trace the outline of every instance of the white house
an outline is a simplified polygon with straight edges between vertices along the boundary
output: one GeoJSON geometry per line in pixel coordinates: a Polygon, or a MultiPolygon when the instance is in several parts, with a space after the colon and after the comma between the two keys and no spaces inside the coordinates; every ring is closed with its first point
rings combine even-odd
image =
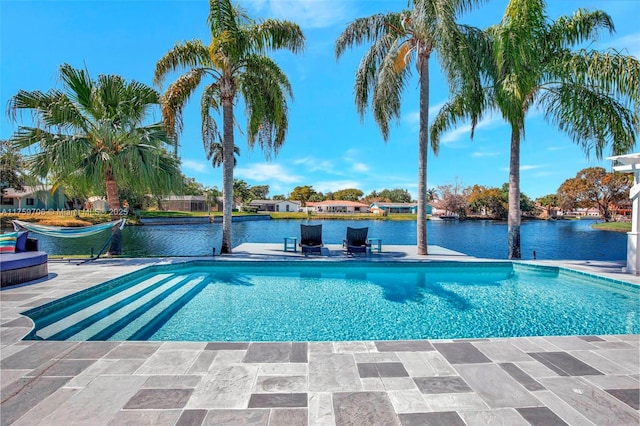
{"type": "Polygon", "coordinates": [[[252,200],[249,204],[250,206],[257,207],[257,211],[272,212],[300,212],[300,202],[296,201],[284,200],[252,200]]]}
{"type": "Polygon", "coordinates": [[[342,200],[328,200],[320,202],[307,202],[305,208],[304,206],[303,211],[321,214],[326,213],[370,213],[370,208],[368,205],[358,202],[342,200]]]}

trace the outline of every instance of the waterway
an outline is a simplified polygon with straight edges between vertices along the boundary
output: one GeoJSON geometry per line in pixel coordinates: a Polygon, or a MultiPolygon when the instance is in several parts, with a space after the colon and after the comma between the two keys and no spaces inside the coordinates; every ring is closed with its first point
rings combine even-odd
{"type": "MultiPolygon", "coordinates": [[[[521,228],[522,259],[532,259],[535,250],[537,259],[606,260],[626,260],[626,244],[627,238],[625,233],[596,230],[591,228],[592,220],[545,221],[523,221],[521,228]]],[[[416,225],[415,221],[337,220],[313,221],[291,220],[271,220],[239,222],[233,224],[233,246],[248,242],[261,243],[282,243],[285,236],[300,237],[300,223],[314,224],[323,223],[323,240],[325,244],[340,244],[344,238],[347,226],[358,227],[369,227],[369,237],[382,238],[383,250],[385,244],[402,245],[416,245],[416,225]]],[[[207,256],[212,254],[214,247],[218,253],[221,241],[221,223],[206,224],[126,226],[123,232],[123,254],[133,257],[146,256],[207,256]]],[[[428,221],[428,243],[481,258],[505,259],[507,255],[507,222],[485,220],[471,221],[428,221]]],[[[96,254],[109,236],[109,230],[95,236],[73,239],[62,239],[38,235],[41,249],[51,254],[60,255],[89,254],[92,248],[96,254]]]]}

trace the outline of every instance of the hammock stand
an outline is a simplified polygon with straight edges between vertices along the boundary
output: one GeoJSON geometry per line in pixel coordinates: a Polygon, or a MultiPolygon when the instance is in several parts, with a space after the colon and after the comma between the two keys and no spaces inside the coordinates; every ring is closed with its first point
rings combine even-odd
{"type": "MultiPolygon", "coordinates": [[[[126,223],[126,218],[115,221],[83,227],[60,227],[41,225],[15,220],[12,221],[15,230],[24,229],[28,231],[44,235],[61,238],[76,238],[88,236],[96,234],[108,229],[118,226],[121,231],[126,223]]],[[[79,263],[80,264],[92,261],[98,259],[107,247],[113,236],[112,232],[109,237],[95,258],[91,252],[91,258],[79,263]]]]}

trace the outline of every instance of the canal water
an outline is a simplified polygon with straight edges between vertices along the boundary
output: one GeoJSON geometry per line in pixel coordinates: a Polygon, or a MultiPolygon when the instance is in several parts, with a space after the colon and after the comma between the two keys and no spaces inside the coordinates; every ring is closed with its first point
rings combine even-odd
{"type": "MultiPolygon", "coordinates": [[[[625,233],[595,230],[591,228],[592,220],[542,221],[523,221],[521,228],[522,259],[532,259],[534,250],[538,259],[605,260],[626,260],[626,244],[627,238],[625,233]]],[[[300,237],[300,224],[323,224],[323,240],[325,244],[340,244],[345,236],[347,226],[369,228],[369,237],[381,238],[383,245],[416,245],[416,221],[338,220],[313,221],[292,220],[271,220],[238,222],[234,223],[232,240],[233,246],[248,242],[261,243],[283,243],[283,237],[300,237]]],[[[218,253],[221,242],[221,223],[128,226],[123,229],[123,254],[133,257],[146,256],[211,256],[214,247],[218,253]]],[[[481,258],[505,259],[507,255],[507,222],[483,220],[462,221],[428,221],[428,243],[481,258]]],[[[96,254],[109,236],[109,230],[94,236],[74,239],[62,239],[38,235],[41,250],[57,255],[89,254],[92,248],[96,254]]]]}

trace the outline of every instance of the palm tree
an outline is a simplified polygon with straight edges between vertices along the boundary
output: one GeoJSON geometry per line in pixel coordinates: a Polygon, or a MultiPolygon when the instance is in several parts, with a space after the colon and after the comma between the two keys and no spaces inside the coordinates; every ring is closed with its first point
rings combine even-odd
{"type": "MultiPolygon", "coordinates": [[[[212,160],[212,166],[216,168],[222,165],[224,157],[223,152],[223,143],[220,139],[219,141],[209,144],[209,150],[207,153],[207,159],[212,160]]],[[[234,149],[233,166],[235,167],[237,164],[237,160],[236,156],[240,156],[240,150],[238,146],[234,145],[234,149]]]]}
{"type": "Polygon", "coordinates": [[[420,117],[418,141],[419,149],[418,203],[417,226],[417,250],[420,255],[427,255],[427,168],[429,85],[429,59],[434,52],[438,52],[439,59],[450,85],[454,86],[459,79],[458,75],[466,73],[469,61],[459,43],[462,39],[460,32],[466,28],[455,24],[455,17],[483,0],[413,0],[413,9],[395,13],[379,14],[357,19],[348,25],[336,41],[335,50],[336,58],[340,57],[348,47],[368,42],[371,46],[362,59],[356,73],[355,90],[355,101],[357,110],[363,117],[370,99],[373,115],[386,142],[389,135],[389,121],[400,118],[400,98],[411,76],[411,63],[415,63],[419,78],[419,113],[420,117]]]}
{"type": "Polygon", "coordinates": [[[234,103],[239,96],[244,99],[247,122],[248,145],[251,149],[257,142],[268,157],[271,152],[277,153],[284,141],[288,126],[287,115],[287,98],[292,96],[290,84],[285,74],[274,61],[265,55],[267,50],[286,49],[296,53],[303,49],[304,37],[299,26],[291,22],[268,19],[261,22],[250,20],[243,11],[231,4],[230,0],[210,0],[210,11],[208,19],[212,40],[207,47],[199,40],[178,43],[160,59],[156,66],[154,83],[159,85],[167,74],[181,70],[187,71],[168,87],[164,96],[163,117],[165,124],[176,136],[182,129],[182,110],[190,96],[207,76],[213,81],[205,85],[201,100],[202,136],[205,152],[211,152],[210,146],[219,140],[218,127],[210,113],[222,111],[223,195],[223,229],[221,253],[231,253],[231,227],[233,199],[234,133],[234,103]]]}
{"type": "MultiPolygon", "coordinates": [[[[117,75],[100,75],[97,81],[93,81],[86,70],[75,69],[66,63],[60,67],[60,76],[64,90],[51,89],[46,93],[22,90],[9,100],[9,115],[15,122],[17,110],[30,110],[35,118],[36,127],[20,126],[10,140],[17,149],[33,147],[37,152],[26,157],[27,166],[33,175],[47,179],[55,184],[72,178],[98,192],[106,191],[108,204],[114,220],[119,218],[120,202],[118,188],[123,187],[165,194],[178,186],[179,163],[166,149],[173,145],[173,139],[166,133],[162,123],[143,124],[150,109],[159,105],[160,94],[150,87],[135,81],[127,82],[117,75]]],[[[120,254],[119,241],[117,237],[110,248],[110,254],[120,254]]]]}
{"type": "Polygon", "coordinates": [[[610,16],[601,11],[578,10],[571,16],[563,16],[552,22],[545,15],[545,0],[511,0],[500,23],[482,32],[467,33],[469,43],[477,53],[478,74],[461,85],[454,98],[441,109],[431,127],[432,147],[437,150],[440,134],[464,120],[472,120],[471,138],[477,124],[487,111],[498,110],[511,128],[509,184],[508,245],[508,259],[521,259],[520,234],[521,211],[520,204],[520,143],[525,137],[525,117],[532,108],[539,107],[546,120],[566,133],[588,153],[593,149],[599,159],[606,146],[610,145],[614,155],[627,152],[634,147],[638,128],[638,107],[640,100],[640,62],[631,56],[624,56],[613,50],[602,52],[584,49],[571,49],[596,38],[602,30],[613,32],[614,28],[610,16]],[[486,85],[477,84],[479,77],[486,85]]]}

